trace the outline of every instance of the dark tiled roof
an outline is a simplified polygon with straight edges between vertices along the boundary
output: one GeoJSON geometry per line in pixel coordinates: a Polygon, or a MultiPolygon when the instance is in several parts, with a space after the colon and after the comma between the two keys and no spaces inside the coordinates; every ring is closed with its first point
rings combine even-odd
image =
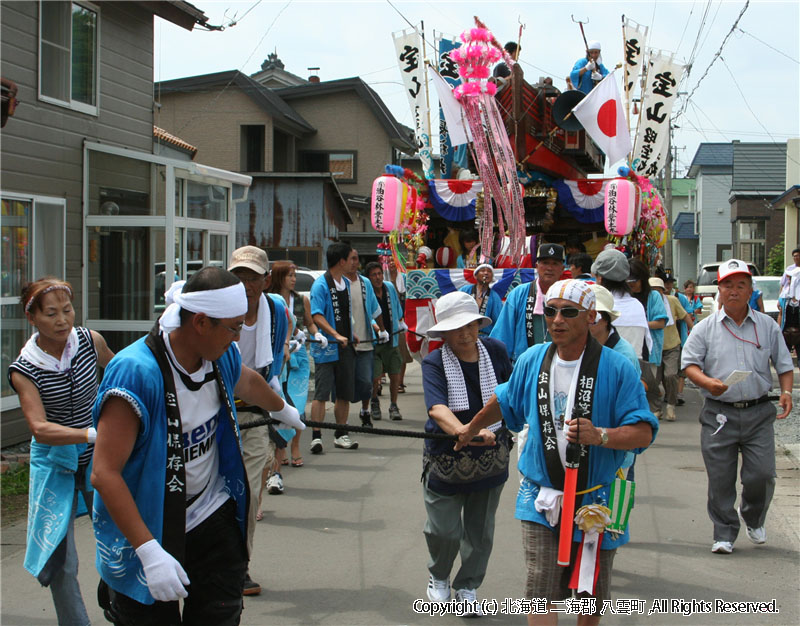
{"type": "Polygon", "coordinates": [[[733,143],[701,143],[698,147],[689,169],[689,175],[693,177],[697,173],[697,169],[701,166],[722,166],[733,167],[733,143]]]}
{"type": "Polygon", "coordinates": [[[353,90],[365,101],[385,130],[395,146],[407,153],[412,154],[417,150],[413,137],[413,130],[397,122],[378,94],[373,90],[359,77],[348,78],[300,85],[276,89],[275,93],[285,100],[291,101],[292,99],[313,97],[314,96],[353,90]]]}
{"type": "Polygon", "coordinates": [[[301,135],[307,135],[315,133],[316,129],[277,95],[275,91],[265,87],[245,74],[234,70],[159,82],[154,84],[154,91],[164,93],[202,91],[222,85],[234,84],[250,97],[270,115],[280,128],[282,126],[301,135]]]}
{"type": "Polygon", "coordinates": [[[690,212],[680,212],[676,217],[673,224],[673,239],[699,239],[698,235],[694,233],[694,226],[695,214],[690,212]]]}

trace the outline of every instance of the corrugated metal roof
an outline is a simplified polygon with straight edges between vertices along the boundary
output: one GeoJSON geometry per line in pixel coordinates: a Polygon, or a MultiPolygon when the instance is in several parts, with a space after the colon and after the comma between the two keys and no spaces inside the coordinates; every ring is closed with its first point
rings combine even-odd
{"type": "Polygon", "coordinates": [[[694,231],[695,214],[690,212],[682,212],[677,214],[672,227],[673,235],[673,239],[693,239],[697,240],[699,237],[694,231]]]}
{"type": "Polygon", "coordinates": [[[689,169],[689,176],[695,177],[700,166],[733,166],[733,144],[729,143],[701,143],[698,147],[689,169]]]}
{"type": "Polygon", "coordinates": [[[763,192],[782,193],[786,188],[786,143],[740,143],[733,143],[733,172],[731,188],[733,192],[763,192]]]}

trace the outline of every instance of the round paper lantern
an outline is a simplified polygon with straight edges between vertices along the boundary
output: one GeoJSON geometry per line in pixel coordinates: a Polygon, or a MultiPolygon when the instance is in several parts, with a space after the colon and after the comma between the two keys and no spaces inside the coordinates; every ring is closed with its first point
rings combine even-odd
{"type": "Polygon", "coordinates": [[[398,229],[404,211],[408,193],[408,185],[394,176],[382,176],[375,179],[372,187],[371,206],[372,224],[376,231],[383,233],[387,233],[398,229]]]}
{"type": "Polygon", "coordinates": [[[638,187],[627,179],[617,178],[608,183],[605,194],[605,229],[612,236],[624,236],[629,234],[633,229],[637,221],[641,199],[638,187]]]}
{"type": "Polygon", "coordinates": [[[437,265],[443,268],[450,268],[454,264],[455,258],[454,250],[448,246],[442,246],[436,250],[435,257],[437,265]]]}

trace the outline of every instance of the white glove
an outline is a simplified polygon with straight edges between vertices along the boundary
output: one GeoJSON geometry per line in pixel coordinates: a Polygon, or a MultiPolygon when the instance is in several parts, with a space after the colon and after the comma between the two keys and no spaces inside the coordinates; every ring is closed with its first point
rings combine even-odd
{"type": "Polygon", "coordinates": [[[295,340],[301,344],[299,345],[304,345],[307,339],[307,334],[303,331],[299,331],[294,335],[294,340],[295,340]]]}
{"type": "Polygon", "coordinates": [[[404,321],[400,320],[398,324],[398,330],[404,332],[408,331],[408,327],[404,321]]]}
{"type": "Polygon", "coordinates": [[[322,348],[324,349],[328,347],[328,340],[322,333],[318,331],[314,336],[314,339],[319,342],[322,348]]]}
{"type": "Polygon", "coordinates": [[[290,354],[295,352],[301,348],[302,347],[302,343],[301,342],[294,339],[293,339],[289,341],[289,350],[290,354]]]}
{"type": "Polygon", "coordinates": [[[155,600],[164,602],[175,601],[188,596],[185,586],[190,584],[189,578],[179,562],[161,547],[154,538],[137,547],[136,552],[142,564],[148,588],[151,594],[155,600]]]}
{"type": "Polygon", "coordinates": [[[603,79],[603,77],[601,73],[593,70],[591,76],[592,80],[599,81],[603,79]]]}
{"type": "Polygon", "coordinates": [[[378,338],[378,343],[380,344],[387,343],[389,340],[389,334],[386,330],[381,330],[377,332],[378,338]]]}
{"type": "Polygon", "coordinates": [[[273,376],[268,382],[269,386],[279,395],[283,394],[280,382],[277,376],[273,376]]]}
{"type": "Polygon", "coordinates": [[[87,430],[87,443],[95,443],[97,435],[97,430],[93,427],[89,427],[87,430]]]}
{"type": "Polygon", "coordinates": [[[587,70],[595,70],[596,68],[597,67],[595,62],[593,61],[589,61],[585,66],[587,70]]]}
{"type": "Polygon", "coordinates": [[[275,419],[289,426],[298,430],[305,430],[305,424],[300,419],[299,413],[296,408],[285,402],[282,409],[278,411],[270,411],[270,416],[275,419]]]}

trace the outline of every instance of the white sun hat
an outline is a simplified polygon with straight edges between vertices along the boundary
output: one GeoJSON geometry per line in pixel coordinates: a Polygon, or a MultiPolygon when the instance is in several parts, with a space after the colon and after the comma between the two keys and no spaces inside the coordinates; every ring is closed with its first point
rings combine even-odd
{"type": "Polygon", "coordinates": [[[480,314],[477,303],[473,297],[464,292],[454,291],[443,296],[436,301],[435,312],[437,323],[426,332],[430,338],[441,338],[443,332],[458,329],[476,320],[480,321],[480,329],[492,324],[491,318],[480,314]]]}

